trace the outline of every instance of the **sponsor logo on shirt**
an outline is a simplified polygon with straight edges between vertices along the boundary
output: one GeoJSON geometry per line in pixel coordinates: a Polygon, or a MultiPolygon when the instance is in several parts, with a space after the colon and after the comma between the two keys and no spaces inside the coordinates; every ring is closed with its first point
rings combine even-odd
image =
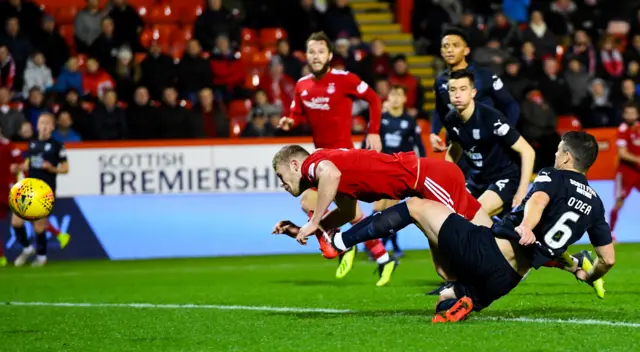
{"type": "Polygon", "coordinates": [[[304,100],[303,102],[305,106],[306,107],[313,110],[321,110],[326,111],[330,110],[329,101],[331,100],[327,97],[316,97],[309,101],[304,100]]]}
{"type": "Polygon", "coordinates": [[[358,85],[356,89],[359,94],[363,94],[368,88],[368,84],[366,82],[362,81],[361,81],[359,85],[358,85]]]}

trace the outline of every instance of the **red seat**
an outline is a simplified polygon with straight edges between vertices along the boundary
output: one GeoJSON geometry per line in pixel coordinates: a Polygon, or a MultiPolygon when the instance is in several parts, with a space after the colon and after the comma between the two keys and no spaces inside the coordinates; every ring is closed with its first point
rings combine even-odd
{"type": "Polygon", "coordinates": [[[253,67],[261,68],[267,66],[271,60],[272,54],[269,50],[265,50],[263,51],[258,51],[254,53],[252,58],[251,65],[253,67]]]}
{"type": "Polygon", "coordinates": [[[175,11],[173,11],[172,7],[168,5],[157,5],[150,8],[149,12],[146,17],[145,22],[149,24],[169,24],[176,23],[178,17],[175,11]]]}
{"type": "Polygon", "coordinates": [[[143,6],[147,6],[148,7],[152,6],[155,2],[155,0],[132,0],[128,1],[128,4],[136,8],[143,6]]]}
{"type": "Polygon", "coordinates": [[[556,129],[560,135],[570,131],[578,131],[582,129],[581,122],[574,116],[562,116],[558,118],[558,123],[556,129]]]}
{"type": "Polygon", "coordinates": [[[183,57],[186,47],[185,42],[180,42],[182,43],[173,43],[170,48],[169,53],[171,57],[175,60],[179,60],[183,57]]]}
{"type": "Polygon", "coordinates": [[[191,40],[193,36],[193,30],[192,26],[186,26],[182,28],[175,31],[172,35],[172,43],[177,44],[175,43],[180,43],[184,44],[187,41],[191,40]]]}
{"type": "Polygon", "coordinates": [[[143,5],[144,6],[139,6],[137,9],[138,14],[142,17],[142,18],[146,23],[146,18],[148,15],[150,10],[149,10],[151,6],[143,5]]]}
{"type": "Polygon", "coordinates": [[[53,17],[56,21],[56,25],[67,24],[72,24],[75,20],[78,13],[78,8],[74,6],[61,6],[53,11],[53,17]]]}
{"type": "Polygon", "coordinates": [[[68,45],[71,47],[75,45],[74,38],[74,29],[73,25],[61,25],[59,29],[60,34],[68,45]]]}
{"type": "Polygon", "coordinates": [[[170,44],[173,34],[178,31],[178,27],[173,24],[161,24],[153,26],[152,39],[158,41],[162,45],[170,44]]]}
{"type": "Polygon", "coordinates": [[[154,31],[148,28],[144,28],[146,29],[143,29],[140,35],[140,42],[143,47],[148,48],[152,40],[154,40],[153,35],[154,31]]]}
{"type": "Polygon", "coordinates": [[[292,52],[292,55],[298,59],[302,62],[306,62],[306,57],[304,52],[299,50],[292,52]]]}
{"type": "Polygon", "coordinates": [[[139,64],[145,59],[147,54],[145,53],[136,53],[134,56],[134,61],[139,64]]]}
{"type": "Polygon", "coordinates": [[[229,104],[228,115],[230,119],[237,118],[244,118],[246,121],[246,117],[250,110],[252,106],[251,99],[246,99],[244,100],[232,100],[229,104]]]}
{"type": "Polygon", "coordinates": [[[84,68],[85,65],[88,58],[86,54],[78,54],[77,57],[78,61],[78,65],[79,67],[84,68]]]}
{"type": "Polygon", "coordinates": [[[255,46],[259,45],[259,38],[257,33],[255,30],[248,28],[243,28],[241,34],[242,39],[241,40],[241,45],[244,46],[246,45],[255,46]]]}
{"type": "Polygon", "coordinates": [[[173,5],[176,10],[179,22],[183,24],[193,24],[197,18],[197,17],[201,15],[202,11],[202,6],[200,1],[196,4],[175,4],[173,5]]]}
{"type": "Polygon", "coordinates": [[[230,124],[230,137],[235,138],[239,137],[246,126],[247,122],[246,120],[246,116],[244,117],[238,117],[231,119],[230,124]]]}
{"type": "Polygon", "coordinates": [[[287,34],[285,30],[280,28],[268,28],[260,30],[260,40],[263,46],[268,47],[273,47],[277,45],[277,41],[284,38],[287,38],[287,34]]]}
{"type": "Polygon", "coordinates": [[[258,52],[258,48],[254,46],[242,46],[240,50],[241,56],[241,61],[242,59],[245,64],[250,64],[253,60],[253,58],[254,54],[258,52]]]}

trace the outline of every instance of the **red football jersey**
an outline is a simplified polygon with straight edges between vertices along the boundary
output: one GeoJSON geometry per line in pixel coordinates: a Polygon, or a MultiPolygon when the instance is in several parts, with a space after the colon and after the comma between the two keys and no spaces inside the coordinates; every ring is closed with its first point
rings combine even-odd
{"type": "MultiPolygon", "coordinates": [[[[10,141],[4,138],[0,138],[0,195],[7,195],[11,186],[17,181],[17,176],[10,171],[10,166],[13,164],[19,164],[25,161],[20,150],[12,145],[10,141]]],[[[2,197],[3,201],[6,197],[2,197]]]]}
{"type": "Polygon", "coordinates": [[[319,163],[325,159],[331,162],[341,171],[341,178],[337,192],[365,202],[371,202],[383,199],[402,199],[414,196],[439,202],[443,204],[453,211],[471,220],[480,208],[480,204],[466,190],[464,175],[456,164],[442,160],[426,158],[418,158],[414,152],[407,152],[391,154],[379,153],[371,150],[355,149],[319,149],[311,154],[302,164],[302,175],[317,187],[316,170],[319,163]]]}
{"type": "Polygon", "coordinates": [[[354,74],[345,71],[330,69],[328,73],[316,81],[313,75],[309,75],[302,78],[296,83],[294,99],[291,104],[290,118],[294,119],[294,124],[300,124],[305,118],[311,127],[315,148],[353,148],[353,142],[351,133],[353,120],[352,113],[353,99],[359,99],[366,100],[370,107],[370,120],[369,133],[378,134],[381,120],[381,103],[379,97],[367,84],[354,74]]]}
{"type": "MultiPolygon", "coordinates": [[[[616,144],[620,147],[626,147],[629,152],[634,155],[640,156],[640,122],[637,122],[630,126],[626,123],[623,122],[618,129],[618,135],[616,144]]],[[[623,165],[632,167],[639,171],[640,171],[640,165],[632,164],[622,160],[621,159],[620,164],[622,167],[623,165]]]]}

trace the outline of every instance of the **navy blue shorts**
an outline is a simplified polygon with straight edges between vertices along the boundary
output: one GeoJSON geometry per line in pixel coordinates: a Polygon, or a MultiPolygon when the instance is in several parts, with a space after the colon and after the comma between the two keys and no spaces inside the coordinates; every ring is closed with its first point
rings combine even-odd
{"type": "Polygon", "coordinates": [[[518,189],[520,180],[520,176],[512,176],[501,178],[492,183],[482,184],[477,184],[469,179],[466,185],[468,191],[472,194],[474,198],[478,199],[485,191],[490,190],[498,194],[503,203],[503,210],[501,215],[504,215],[512,211],[513,199],[518,189]]]}
{"type": "Polygon", "coordinates": [[[480,310],[487,307],[494,301],[508,293],[519,284],[522,278],[511,266],[504,257],[495,240],[494,233],[487,227],[474,225],[457,214],[452,214],[444,221],[439,234],[438,247],[443,256],[448,262],[451,269],[457,280],[453,286],[457,297],[468,296],[473,300],[475,310],[480,310]]]}

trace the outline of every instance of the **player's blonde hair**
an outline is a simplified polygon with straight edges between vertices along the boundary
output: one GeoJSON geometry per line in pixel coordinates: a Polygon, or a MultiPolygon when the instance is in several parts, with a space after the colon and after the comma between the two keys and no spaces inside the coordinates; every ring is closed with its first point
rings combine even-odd
{"type": "Polygon", "coordinates": [[[277,152],[273,158],[272,162],[272,166],[274,170],[282,163],[289,162],[292,158],[297,157],[306,157],[310,155],[308,151],[299,145],[287,145],[277,152]]]}

